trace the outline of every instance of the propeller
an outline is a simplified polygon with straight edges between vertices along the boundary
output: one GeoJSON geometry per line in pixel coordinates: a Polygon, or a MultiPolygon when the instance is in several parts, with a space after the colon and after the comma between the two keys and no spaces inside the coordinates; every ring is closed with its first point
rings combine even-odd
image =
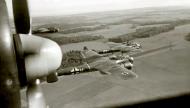
{"type": "Polygon", "coordinates": [[[41,80],[37,79],[35,80],[31,83],[29,84],[28,89],[26,95],[27,93],[28,99],[28,104],[29,108],[47,108],[45,100],[42,89],[41,89],[40,85],[40,81],[41,80]]]}
{"type": "Polygon", "coordinates": [[[61,65],[62,55],[61,50],[57,43],[51,40],[33,35],[31,33],[31,20],[29,8],[28,0],[14,0],[12,1],[13,7],[14,20],[16,32],[17,33],[14,37],[16,49],[17,61],[18,61],[17,65],[19,69],[19,77],[21,85],[22,86],[27,86],[27,97],[29,108],[46,108],[46,104],[45,99],[42,92],[39,79],[42,78],[46,77],[48,83],[49,82],[54,82],[58,80],[57,75],[54,71],[61,65]]]}

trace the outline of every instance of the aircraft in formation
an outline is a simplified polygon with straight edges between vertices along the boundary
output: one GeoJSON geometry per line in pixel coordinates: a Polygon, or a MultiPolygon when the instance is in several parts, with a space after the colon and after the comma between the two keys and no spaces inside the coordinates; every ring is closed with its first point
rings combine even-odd
{"type": "Polygon", "coordinates": [[[119,59],[115,61],[111,60],[107,57],[102,56],[104,55],[99,54],[96,52],[92,50],[88,50],[86,46],[82,52],[81,50],[81,54],[84,60],[84,63],[81,65],[74,67],[70,67],[66,69],[60,69],[62,70],[58,71],[58,75],[69,75],[81,73],[96,71],[99,71],[101,74],[106,75],[111,75],[115,77],[117,77],[121,79],[125,80],[138,77],[137,76],[137,74],[132,71],[133,63],[133,58],[129,56],[123,59],[119,59]],[[121,66],[123,63],[124,67],[121,66]]]}
{"type": "Polygon", "coordinates": [[[100,54],[114,53],[116,52],[127,53],[134,52],[143,51],[141,50],[142,46],[138,43],[127,42],[125,43],[120,43],[108,42],[107,45],[108,45],[110,49],[100,50],[93,50],[100,54]]]}
{"type": "Polygon", "coordinates": [[[59,32],[59,28],[51,27],[47,28],[43,27],[45,28],[40,28],[33,30],[32,31],[33,34],[48,33],[54,33],[59,32]]]}
{"type": "MultiPolygon", "coordinates": [[[[0,58],[0,104],[1,108],[21,108],[21,91],[19,90],[25,89],[26,99],[28,108],[48,108],[40,86],[40,78],[45,77],[47,78],[47,82],[54,82],[58,80],[55,70],[61,65],[62,55],[60,47],[54,42],[48,39],[32,35],[31,31],[31,20],[29,12],[28,4],[28,0],[12,0],[13,7],[15,30],[16,28],[16,34],[12,34],[10,25],[9,21],[9,17],[5,0],[0,0],[0,53],[1,51],[0,58]]],[[[137,74],[132,71],[133,58],[129,56],[123,57],[116,56],[114,57],[106,57],[92,50],[88,50],[86,47],[81,53],[84,60],[84,64],[77,67],[71,67],[71,70],[60,73],[59,71],[58,75],[62,75],[92,71],[98,71],[103,74],[110,75],[125,80],[137,77],[137,74]],[[124,67],[120,66],[124,63],[124,67]],[[114,59],[113,61],[109,59],[114,59]]],[[[131,51],[131,48],[140,49],[141,45],[137,43],[131,43],[133,44],[125,43],[121,44],[121,45],[113,47],[106,51],[102,51],[102,53],[122,52],[126,52],[131,51]]]]}

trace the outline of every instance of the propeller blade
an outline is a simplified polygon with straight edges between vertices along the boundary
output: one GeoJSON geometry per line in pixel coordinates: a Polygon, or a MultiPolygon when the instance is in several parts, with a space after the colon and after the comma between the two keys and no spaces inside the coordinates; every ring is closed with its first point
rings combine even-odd
{"type": "Polygon", "coordinates": [[[13,10],[14,18],[15,28],[17,33],[20,34],[18,33],[23,34],[30,34],[31,32],[31,22],[30,15],[29,11],[28,0],[12,0],[13,10]]]}
{"type": "Polygon", "coordinates": [[[37,79],[35,81],[29,84],[27,90],[28,108],[47,108],[44,95],[43,96],[43,92],[42,89],[40,85],[40,81],[41,80],[37,79]]]}
{"type": "Polygon", "coordinates": [[[5,1],[6,0],[0,0],[0,53],[1,51],[0,58],[0,107],[5,108],[19,108],[21,107],[20,98],[20,90],[18,78],[18,73],[16,65],[15,55],[13,42],[13,38],[11,32],[9,21],[8,13],[7,8],[5,1]]]}

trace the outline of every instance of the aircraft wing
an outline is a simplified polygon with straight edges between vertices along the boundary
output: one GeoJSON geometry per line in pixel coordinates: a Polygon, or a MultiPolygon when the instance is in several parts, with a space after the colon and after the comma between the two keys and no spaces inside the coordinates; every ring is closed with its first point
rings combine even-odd
{"type": "Polygon", "coordinates": [[[116,46],[120,45],[122,44],[111,42],[107,42],[107,45],[111,48],[115,47],[116,46]]]}
{"type": "Polygon", "coordinates": [[[137,76],[135,73],[123,67],[108,59],[102,58],[101,59],[94,62],[90,63],[89,64],[90,67],[98,70],[98,72],[99,70],[101,74],[106,74],[111,75],[117,78],[119,78],[125,80],[133,78],[136,78],[137,76]]]}

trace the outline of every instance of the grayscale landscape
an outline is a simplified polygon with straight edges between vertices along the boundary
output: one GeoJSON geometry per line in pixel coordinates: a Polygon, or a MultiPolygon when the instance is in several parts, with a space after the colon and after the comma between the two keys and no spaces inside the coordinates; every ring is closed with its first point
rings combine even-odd
{"type": "MultiPolygon", "coordinates": [[[[33,17],[33,24],[32,22],[33,33],[42,37],[48,38],[55,41],[60,45],[63,54],[66,54],[72,51],[81,51],[85,45],[88,49],[101,50],[110,49],[108,43],[112,43],[121,44],[128,41],[139,43],[142,47],[141,51],[133,53],[125,53],[122,55],[129,55],[134,57],[134,68],[132,69],[138,76],[138,78],[126,80],[120,80],[114,79],[108,75],[103,75],[96,71],[72,75],[60,76],[59,81],[52,84],[44,83],[42,85],[47,102],[51,108],[78,108],[111,107],[125,105],[154,100],[161,98],[176,96],[190,93],[190,56],[190,7],[158,7],[156,8],[143,8],[124,10],[100,12],[79,14],[60,16],[33,17]],[[49,32],[40,32],[44,30],[49,32]]],[[[64,56],[62,62],[62,66],[56,71],[60,72],[66,68],[78,66],[80,62],[73,63],[65,60],[72,59],[70,58],[80,60],[80,56],[76,54],[71,56],[71,53],[70,56],[64,56]]],[[[115,55],[121,55],[118,51],[115,55]]]]}

